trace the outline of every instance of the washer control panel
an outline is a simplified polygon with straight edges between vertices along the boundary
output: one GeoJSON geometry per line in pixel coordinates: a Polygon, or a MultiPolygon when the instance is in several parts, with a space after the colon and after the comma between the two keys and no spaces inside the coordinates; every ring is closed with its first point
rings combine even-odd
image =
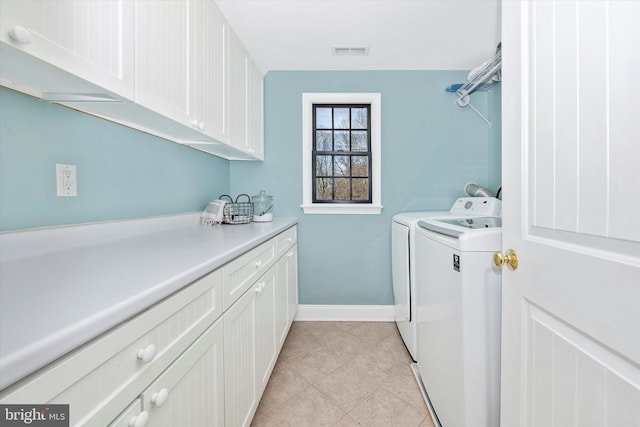
{"type": "Polygon", "coordinates": [[[500,217],[502,212],[501,200],[493,197],[461,197],[454,203],[450,210],[451,214],[459,216],[475,216],[500,217]]]}

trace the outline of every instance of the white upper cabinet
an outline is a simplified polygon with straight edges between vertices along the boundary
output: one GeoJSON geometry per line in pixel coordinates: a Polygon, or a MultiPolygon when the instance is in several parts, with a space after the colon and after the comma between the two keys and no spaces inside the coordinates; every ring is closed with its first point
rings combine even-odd
{"type": "Polygon", "coordinates": [[[261,73],[254,64],[241,42],[231,29],[229,35],[229,144],[257,159],[263,159],[262,114],[262,105],[263,81],[261,73]]]}
{"type": "Polygon", "coordinates": [[[34,89],[35,95],[47,97],[47,93],[87,94],[117,98],[134,99],[134,19],[133,2],[126,0],[76,0],[54,1],[30,0],[1,0],[0,5],[0,45],[3,57],[1,72],[4,84],[16,82],[16,86],[34,89]],[[70,78],[69,73],[85,81],[70,78]],[[45,64],[52,64],[56,69],[47,68],[45,64]]]}
{"type": "Polygon", "coordinates": [[[227,99],[227,49],[228,25],[224,17],[213,1],[191,1],[190,35],[191,39],[191,85],[190,89],[191,97],[194,107],[194,118],[200,130],[207,135],[221,142],[227,142],[227,99]]]}
{"type": "Polygon", "coordinates": [[[136,129],[231,160],[263,160],[263,78],[213,0],[0,0],[0,84],[39,97],[136,129]],[[111,100],[128,102],[86,102],[111,100]]]}
{"type": "MultiPolygon", "coordinates": [[[[226,51],[227,23],[212,1],[161,0],[157,1],[141,0],[136,2],[136,102],[143,106],[174,120],[220,142],[226,142],[226,101],[226,51]]],[[[183,139],[207,140],[189,135],[183,139]]]]}
{"type": "Polygon", "coordinates": [[[229,110],[229,144],[236,148],[243,150],[247,150],[247,107],[248,103],[247,88],[247,65],[248,54],[232,29],[229,33],[229,100],[228,104],[229,110]]]}
{"type": "Polygon", "coordinates": [[[158,1],[140,0],[135,2],[136,8],[136,102],[150,109],[174,120],[185,124],[190,122],[193,113],[189,87],[190,70],[189,55],[189,15],[190,2],[179,0],[168,0],[158,1]]]}
{"type": "Polygon", "coordinates": [[[249,153],[259,160],[264,160],[263,125],[263,75],[250,58],[248,58],[248,99],[247,114],[248,118],[247,129],[248,139],[247,144],[249,153]]]}

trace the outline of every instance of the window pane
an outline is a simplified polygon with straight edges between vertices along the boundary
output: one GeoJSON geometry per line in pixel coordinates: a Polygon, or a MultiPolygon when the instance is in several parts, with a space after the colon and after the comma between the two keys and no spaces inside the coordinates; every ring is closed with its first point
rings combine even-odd
{"type": "Polygon", "coordinates": [[[353,200],[368,200],[369,194],[369,178],[354,178],[352,181],[353,200]]]}
{"type": "Polygon", "coordinates": [[[350,124],[349,115],[349,108],[334,108],[334,128],[339,129],[348,129],[350,124]]]}
{"type": "Polygon", "coordinates": [[[351,149],[353,151],[368,151],[367,132],[365,131],[352,131],[351,136],[351,140],[352,144],[351,149]]]}
{"type": "Polygon", "coordinates": [[[352,159],[352,176],[357,177],[355,176],[362,177],[368,177],[368,157],[364,156],[354,156],[350,159],[352,159]]]}
{"type": "Polygon", "coordinates": [[[332,196],[333,188],[332,184],[333,178],[316,178],[316,200],[332,200],[332,196]]]}
{"type": "Polygon", "coordinates": [[[316,122],[315,127],[321,129],[332,129],[332,108],[316,108],[316,122]]]}
{"type": "Polygon", "coordinates": [[[367,108],[351,108],[351,129],[367,129],[367,108]]]}
{"type": "Polygon", "coordinates": [[[350,176],[350,171],[349,156],[335,156],[333,166],[334,164],[334,176],[350,176]]]}
{"type": "Polygon", "coordinates": [[[318,155],[316,158],[316,176],[320,177],[323,176],[332,176],[331,169],[331,156],[327,156],[318,155]]]}
{"type": "Polygon", "coordinates": [[[332,133],[329,129],[329,131],[316,131],[316,151],[332,151],[332,133]]]}
{"type": "Polygon", "coordinates": [[[349,131],[335,131],[334,134],[335,141],[334,151],[349,151],[350,149],[349,139],[350,139],[349,131]]]}
{"type": "Polygon", "coordinates": [[[350,180],[347,178],[335,178],[335,200],[351,200],[350,193],[350,180]]]}

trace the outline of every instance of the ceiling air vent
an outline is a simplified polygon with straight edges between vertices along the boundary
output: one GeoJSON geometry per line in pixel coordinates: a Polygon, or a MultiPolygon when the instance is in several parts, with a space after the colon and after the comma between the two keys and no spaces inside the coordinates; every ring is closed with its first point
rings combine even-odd
{"type": "Polygon", "coordinates": [[[333,55],[338,56],[367,56],[369,52],[369,46],[346,46],[344,47],[333,47],[333,55]]]}

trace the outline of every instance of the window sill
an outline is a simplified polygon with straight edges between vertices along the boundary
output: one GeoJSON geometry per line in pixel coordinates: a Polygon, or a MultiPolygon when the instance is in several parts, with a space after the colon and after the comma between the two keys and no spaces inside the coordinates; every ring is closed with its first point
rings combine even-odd
{"type": "Polygon", "coordinates": [[[342,204],[305,204],[301,206],[305,214],[373,214],[380,214],[383,207],[382,205],[364,205],[342,204]]]}

